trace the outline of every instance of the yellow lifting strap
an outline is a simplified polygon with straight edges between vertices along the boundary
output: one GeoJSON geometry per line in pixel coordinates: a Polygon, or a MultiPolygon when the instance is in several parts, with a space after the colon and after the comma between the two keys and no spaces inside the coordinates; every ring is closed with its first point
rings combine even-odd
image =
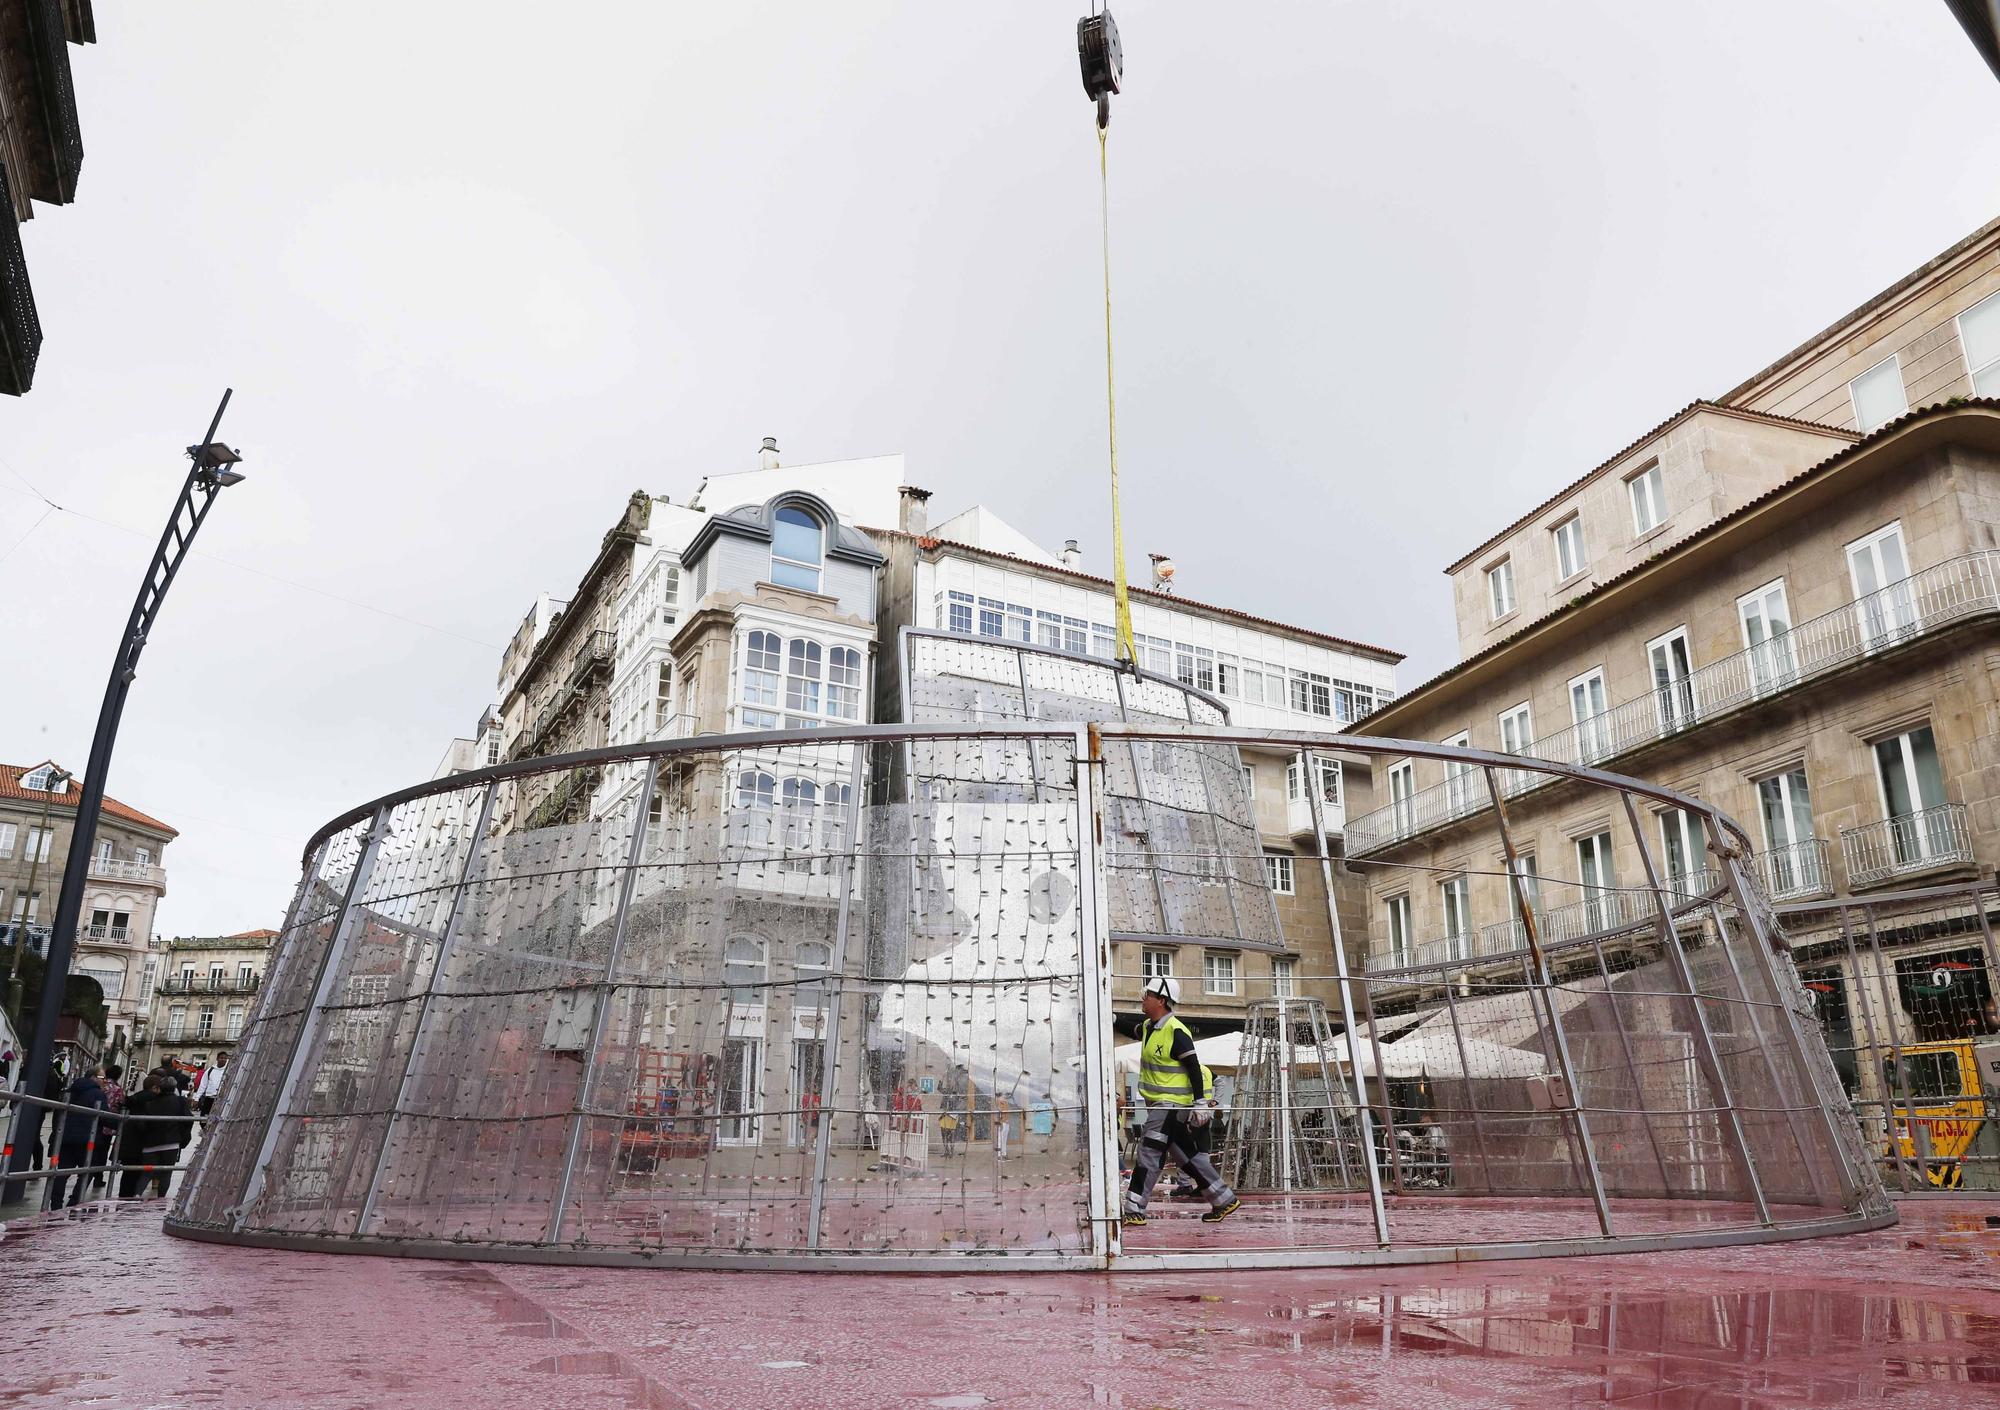
{"type": "Polygon", "coordinates": [[[1115,382],[1113,373],[1110,262],[1108,228],[1108,183],[1107,128],[1101,124],[1096,129],[1100,150],[1100,180],[1106,350],[1107,405],[1111,496],[1113,572],[1118,659],[1135,666],[1137,662],[1130,609],[1119,493],[1118,455],[1116,429],[1115,382]]]}

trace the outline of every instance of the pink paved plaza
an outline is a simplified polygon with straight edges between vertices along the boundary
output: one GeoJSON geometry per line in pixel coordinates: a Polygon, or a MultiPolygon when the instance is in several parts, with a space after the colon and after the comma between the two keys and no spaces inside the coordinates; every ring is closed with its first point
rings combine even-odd
{"type": "Polygon", "coordinates": [[[1777,1246],[1378,1271],[904,1276],[714,1273],[457,1263],[215,1247],[164,1236],[157,1202],[16,1222],[0,1245],[0,1295],[12,1310],[0,1405],[158,1407],[675,1407],[1128,1407],[1425,1407],[1612,1405],[1635,1407],[1963,1407],[2000,1402],[2000,1226],[2000,1201],[1905,1202],[1899,1228],[1777,1246]]]}

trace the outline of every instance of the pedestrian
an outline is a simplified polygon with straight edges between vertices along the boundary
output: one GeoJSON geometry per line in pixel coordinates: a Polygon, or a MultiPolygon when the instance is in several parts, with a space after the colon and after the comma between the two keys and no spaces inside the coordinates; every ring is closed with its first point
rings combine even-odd
{"type": "MultiPolygon", "coordinates": [[[[85,1111],[61,1112],[63,1119],[55,1169],[60,1170],[98,1164],[96,1142],[99,1129],[99,1119],[85,1111]]],[[[105,1108],[105,1092],[96,1077],[101,1069],[85,1069],[69,1087],[66,1099],[72,1106],[86,1108],[92,1113],[105,1108]]],[[[69,1204],[73,1206],[83,1201],[89,1181],[87,1176],[77,1176],[73,1188],[68,1175],[56,1174],[51,1177],[49,1209],[63,1209],[65,1192],[70,1194],[69,1204]]]]}
{"type": "Polygon", "coordinates": [[[959,1142],[965,1138],[965,1097],[963,1087],[965,1075],[955,1068],[939,1095],[940,1116],[938,1121],[944,1152],[947,1156],[956,1154],[959,1142]]]}
{"type": "Polygon", "coordinates": [[[1011,1104],[1004,1098],[996,1098],[993,1122],[995,1139],[996,1159],[1003,1160],[1008,1157],[1008,1148],[1013,1126],[1013,1110],[1011,1104]]]}
{"type": "Polygon", "coordinates": [[[1129,1227],[1146,1225],[1149,1198],[1169,1155],[1195,1178],[1199,1193],[1211,1204],[1202,1217],[1204,1223],[1218,1223],[1240,1208],[1240,1200],[1220,1176],[1210,1157],[1196,1149],[1195,1134],[1211,1120],[1216,1106],[1207,1072],[1195,1053],[1192,1031],[1171,1012],[1179,1000],[1179,982],[1170,976],[1155,976],[1146,982],[1141,998],[1146,1021],[1142,1028],[1140,1095],[1147,1105],[1146,1121],[1124,1203],[1123,1224],[1129,1227]]]}
{"type": "Polygon", "coordinates": [[[178,1156],[191,1138],[191,1109],[170,1078],[157,1073],[149,1075],[142,1093],[127,1097],[128,1115],[135,1118],[184,1118],[128,1120],[120,1148],[120,1162],[136,1168],[126,1171],[121,1181],[120,1198],[137,1198],[149,1188],[162,1197],[167,1193],[178,1156]]]}
{"type": "Polygon", "coordinates": [[[228,1057],[227,1051],[216,1054],[213,1064],[206,1068],[194,1090],[198,1115],[205,1121],[210,1115],[221,1094],[228,1057]]]}
{"type": "MultiPolygon", "coordinates": [[[[105,1110],[108,1115],[123,1114],[126,1106],[126,1093],[121,1081],[125,1068],[120,1064],[113,1063],[106,1066],[100,1082],[105,1094],[105,1110]]],[[[119,1121],[107,1120],[101,1124],[98,1142],[98,1164],[110,1164],[123,1123],[119,1121]]],[[[93,1185],[101,1183],[105,1186],[107,1194],[115,1193],[110,1189],[110,1174],[89,1177],[93,1185]]]]}

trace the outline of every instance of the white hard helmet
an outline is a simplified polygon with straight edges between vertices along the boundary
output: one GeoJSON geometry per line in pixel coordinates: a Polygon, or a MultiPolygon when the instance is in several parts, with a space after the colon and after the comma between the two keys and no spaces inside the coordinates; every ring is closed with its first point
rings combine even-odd
{"type": "Polygon", "coordinates": [[[1178,981],[1170,975],[1157,975],[1148,979],[1143,986],[1142,993],[1157,994],[1171,1006],[1178,1006],[1180,999],[1180,992],[1178,981]]]}

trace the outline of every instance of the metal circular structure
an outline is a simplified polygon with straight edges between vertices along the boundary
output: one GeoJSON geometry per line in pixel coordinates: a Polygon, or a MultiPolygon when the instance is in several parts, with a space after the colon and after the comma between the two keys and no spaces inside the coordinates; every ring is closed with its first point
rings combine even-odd
{"type": "MultiPolygon", "coordinates": [[[[1081,669],[1023,654],[990,723],[893,725],[697,737],[505,764],[409,788],[349,813],[317,835],[223,1102],[166,1225],[171,1233],[220,1242],[424,1256],[680,1266],[934,1269],[1276,1266],[1405,1263],[1755,1242],[1877,1227],[1894,1219],[1762,893],[1742,863],[1742,829],[1696,798],[1587,768],[1401,740],[1228,728],[1209,698],[1129,671],[1111,688],[1081,669]],[[1342,843],[1311,786],[1311,838],[1299,856],[1335,937],[1325,964],[1249,995],[1217,1158],[1241,1185],[1245,1209],[1214,1227],[1170,1207],[1143,1230],[1119,1228],[1121,1107],[1114,1007],[1131,1007],[1148,939],[1287,951],[1241,761],[1292,754],[1308,779],[1325,754],[1447,761],[1500,833],[1498,860],[1470,871],[1505,877],[1512,925],[1360,961],[1360,944],[1338,942],[1344,906],[1387,866],[1342,843]],[[1595,884],[1568,909],[1523,884],[1513,837],[1580,808],[1619,832],[1636,885],[1595,884]],[[1703,820],[1709,869],[1663,876],[1639,818],[1665,806],[1703,820]],[[621,799],[563,822],[549,798],[621,799]],[[1037,704],[1033,672],[1068,673],[1037,704]]],[[[905,691],[915,713],[936,694],[928,677],[905,691]]]]}

